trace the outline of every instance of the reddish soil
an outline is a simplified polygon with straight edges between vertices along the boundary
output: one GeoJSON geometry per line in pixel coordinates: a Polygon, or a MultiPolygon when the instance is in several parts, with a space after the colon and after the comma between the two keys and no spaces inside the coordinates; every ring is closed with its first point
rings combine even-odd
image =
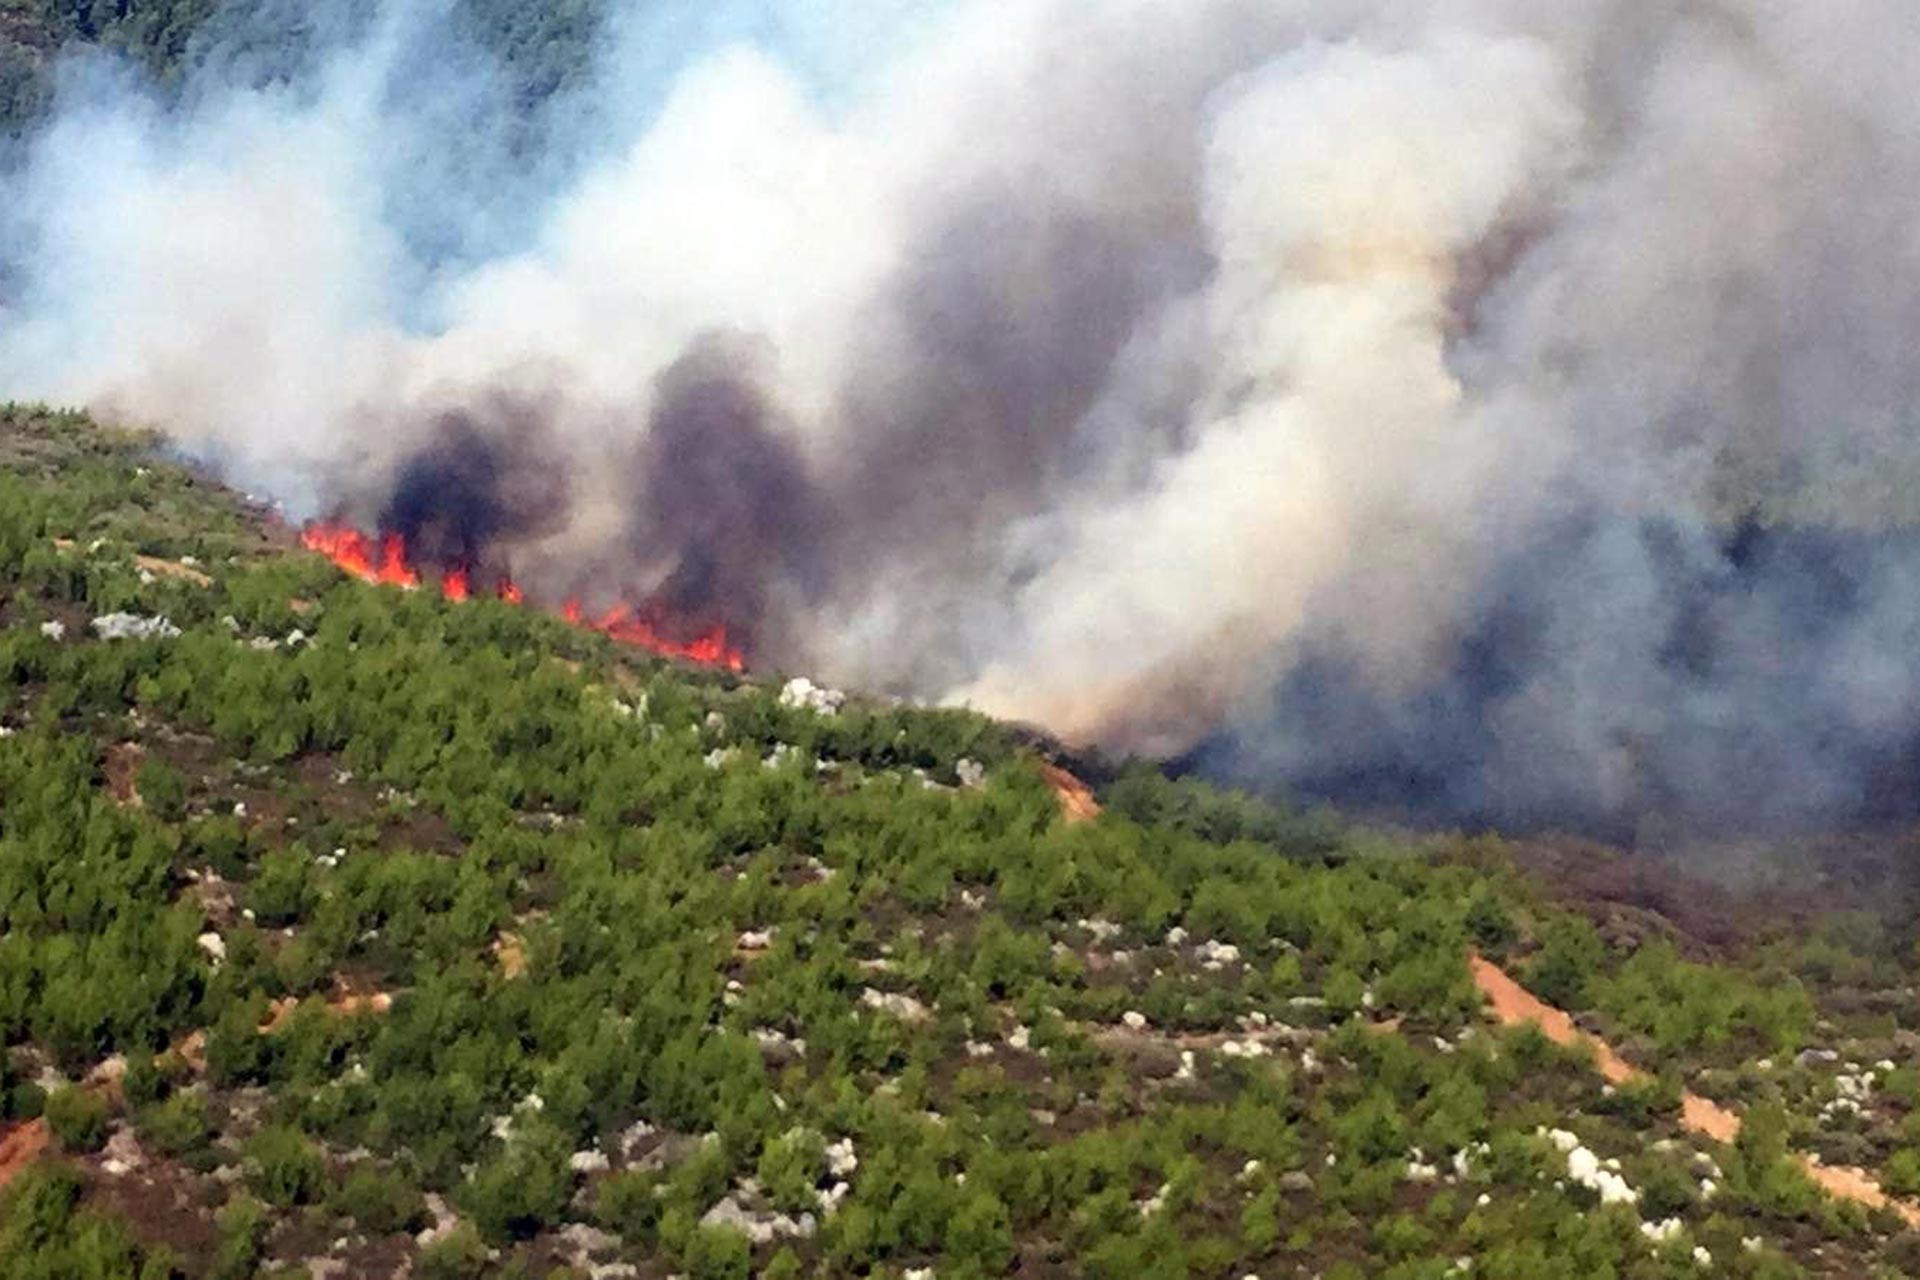
{"type": "Polygon", "coordinates": [[[0,1134],[0,1190],[6,1186],[37,1159],[47,1148],[50,1138],[48,1127],[43,1120],[36,1119],[13,1127],[0,1134]]]}
{"type": "MultiPolygon", "coordinates": [[[[1474,953],[1468,958],[1475,982],[1488,1000],[1496,1019],[1504,1026],[1532,1022],[1554,1043],[1564,1046],[1586,1045],[1592,1052],[1602,1076],[1612,1084],[1622,1084],[1646,1076],[1619,1056],[1605,1041],[1576,1027],[1568,1014],[1539,1000],[1493,963],[1474,953]]],[[[1850,1200],[1874,1209],[1890,1209],[1915,1228],[1920,1228],[1920,1205],[1890,1197],[1870,1174],[1860,1169],[1825,1166],[1812,1156],[1801,1156],[1802,1168],[1833,1197],[1850,1200]]],[[[1682,1099],[1682,1127],[1716,1142],[1729,1143],[1737,1138],[1741,1125],[1739,1116],[1709,1100],[1688,1092],[1682,1099]]]]}

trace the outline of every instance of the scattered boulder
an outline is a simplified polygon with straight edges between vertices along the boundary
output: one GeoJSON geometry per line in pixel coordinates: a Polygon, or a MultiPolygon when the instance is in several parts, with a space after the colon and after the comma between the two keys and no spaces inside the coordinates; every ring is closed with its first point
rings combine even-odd
{"type": "Polygon", "coordinates": [[[743,1206],[731,1194],[716,1203],[701,1218],[701,1226],[709,1228],[730,1228],[739,1232],[756,1246],[768,1244],[783,1238],[800,1239],[810,1238],[817,1229],[817,1220],[812,1213],[803,1213],[797,1219],[784,1214],[751,1210],[743,1206]]]}
{"type": "Polygon", "coordinates": [[[172,639],[182,635],[181,630],[165,616],[144,617],[128,613],[114,613],[92,619],[91,627],[102,639],[110,641],[126,639],[142,640],[149,639],[172,639]]]}
{"type": "Polygon", "coordinates": [[[931,1013],[925,1004],[911,996],[899,993],[882,992],[874,988],[865,988],[861,994],[860,1002],[864,1007],[889,1014],[905,1022],[914,1023],[925,1022],[931,1018],[931,1013]]]}

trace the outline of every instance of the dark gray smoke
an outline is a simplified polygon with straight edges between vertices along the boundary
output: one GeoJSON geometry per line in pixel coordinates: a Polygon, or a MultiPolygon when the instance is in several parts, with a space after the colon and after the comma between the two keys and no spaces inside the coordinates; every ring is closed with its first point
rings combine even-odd
{"type": "Polygon", "coordinates": [[[472,40],[438,41],[451,9],[376,5],[280,82],[213,55],[173,109],[83,77],[5,196],[16,287],[0,320],[0,392],[75,400],[152,422],[305,510],[364,510],[556,599],[589,586],[750,636],[754,658],[860,686],[982,706],[1084,741],[1426,818],[1568,823],[1614,832],[1783,827],[1920,812],[1920,458],[1912,336],[1920,325],[1920,26],[1905,0],[1593,0],[1282,0],[905,0],[829,7],[814,26],[773,5],[629,6],[609,20],[599,59],[531,128],[472,40]]]}
{"type": "Polygon", "coordinates": [[[631,540],[638,563],[663,566],[652,597],[674,618],[703,630],[722,623],[737,642],[752,645],[778,620],[783,607],[818,592],[824,572],[815,538],[827,527],[827,517],[800,454],[759,376],[757,344],[723,334],[702,338],[661,375],[637,469],[631,540]]]}
{"type": "MultiPolygon", "coordinates": [[[[484,417],[461,411],[444,412],[427,430],[425,442],[399,466],[377,520],[378,529],[403,534],[411,554],[430,566],[488,568],[490,553],[503,542],[554,533],[564,527],[570,513],[569,478],[545,427],[542,406],[501,398],[493,401],[484,417]]],[[[359,488],[352,480],[341,480],[343,489],[359,488]]]]}

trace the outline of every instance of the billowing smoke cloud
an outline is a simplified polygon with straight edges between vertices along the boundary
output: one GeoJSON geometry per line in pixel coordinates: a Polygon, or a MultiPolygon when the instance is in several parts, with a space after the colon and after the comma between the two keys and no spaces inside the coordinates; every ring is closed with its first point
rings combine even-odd
{"type": "Polygon", "coordinates": [[[529,117],[473,44],[443,37],[458,7],[375,5],[290,72],[214,47],[179,102],[164,109],[97,71],[69,76],[61,113],[5,188],[11,294],[0,302],[0,389],[146,419],[301,513],[344,510],[418,529],[452,556],[509,569],[535,593],[607,592],[748,633],[756,660],[912,696],[964,701],[1106,747],[1185,757],[1220,773],[1449,818],[1774,824],[1920,812],[1920,441],[1920,231],[1920,29],[1901,0],[1590,0],[1108,0],[902,0],[795,18],[792,6],[636,4],[610,15],[592,68],[529,117]]]}

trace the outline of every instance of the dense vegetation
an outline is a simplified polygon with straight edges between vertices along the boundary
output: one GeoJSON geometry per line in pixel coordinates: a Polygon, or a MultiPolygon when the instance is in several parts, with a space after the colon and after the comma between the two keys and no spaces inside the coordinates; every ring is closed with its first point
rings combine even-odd
{"type": "MultiPolygon", "coordinates": [[[[163,88],[174,86],[211,51],[244,56],[258,69],[287,71],[299,66],[319,21],[332,31],[358,13],[373,12],[367,0],[343,0],[310,13],[305,5],[265,0],[0,0],[0,136],[20,133],[43,116],[51,97],[54,65],[61,54],[90,49],[125,57],[163,88]]],[[[537,6],[505,0],[455,0],[450,9],[454,31],[496,59],[508,101],[524,112],[579,82],[590,70],[592,45],[606,11],[605,0],[545,0],[537,6]]]]}
{"type": "Polygon", "coordinates": [[[671,668],[532,611],[349,582],[231,495],[76,416],[12,407],[0,419],[0,1099],[14,1121],[43,1116],[56,1153],[13,1181],[0,1212],[0,1254],[7,1277],[334,1275],[693,1275],[1485,1276],[1904,1275],[1920,1267],[1920,1243],[1893,1217],[1827,1201],[1786,1154],[1809,1145],[1920,1191],[1920,1103],[1911,940],[1858,920],[1707,964],[1675,938],[1554,906],[1493,842],[1398,843],[1134,768],[1106,789],[1096,821],[1067,823],[1029,748],[980,716],[854,701],[836,715],[787,704],[778,684],[671,668]],[[1470,947],[1505,959],[1540,991],[1594,1018],[1662,1078],[1606,1090],[1583,1057],[1484,1023],[1466,962],[1470,947]],[[1704,1144],[1676,1124],[1682,1079],[1748,1111],[1739,1144],[1704,1144]],[[1639,1200],[1605,1204],[1575,1176],[1557,1127],[1618,1169],[1639,1200]],[[112,614],[168,621],[111,641],[93,624],[112,614]]]}

